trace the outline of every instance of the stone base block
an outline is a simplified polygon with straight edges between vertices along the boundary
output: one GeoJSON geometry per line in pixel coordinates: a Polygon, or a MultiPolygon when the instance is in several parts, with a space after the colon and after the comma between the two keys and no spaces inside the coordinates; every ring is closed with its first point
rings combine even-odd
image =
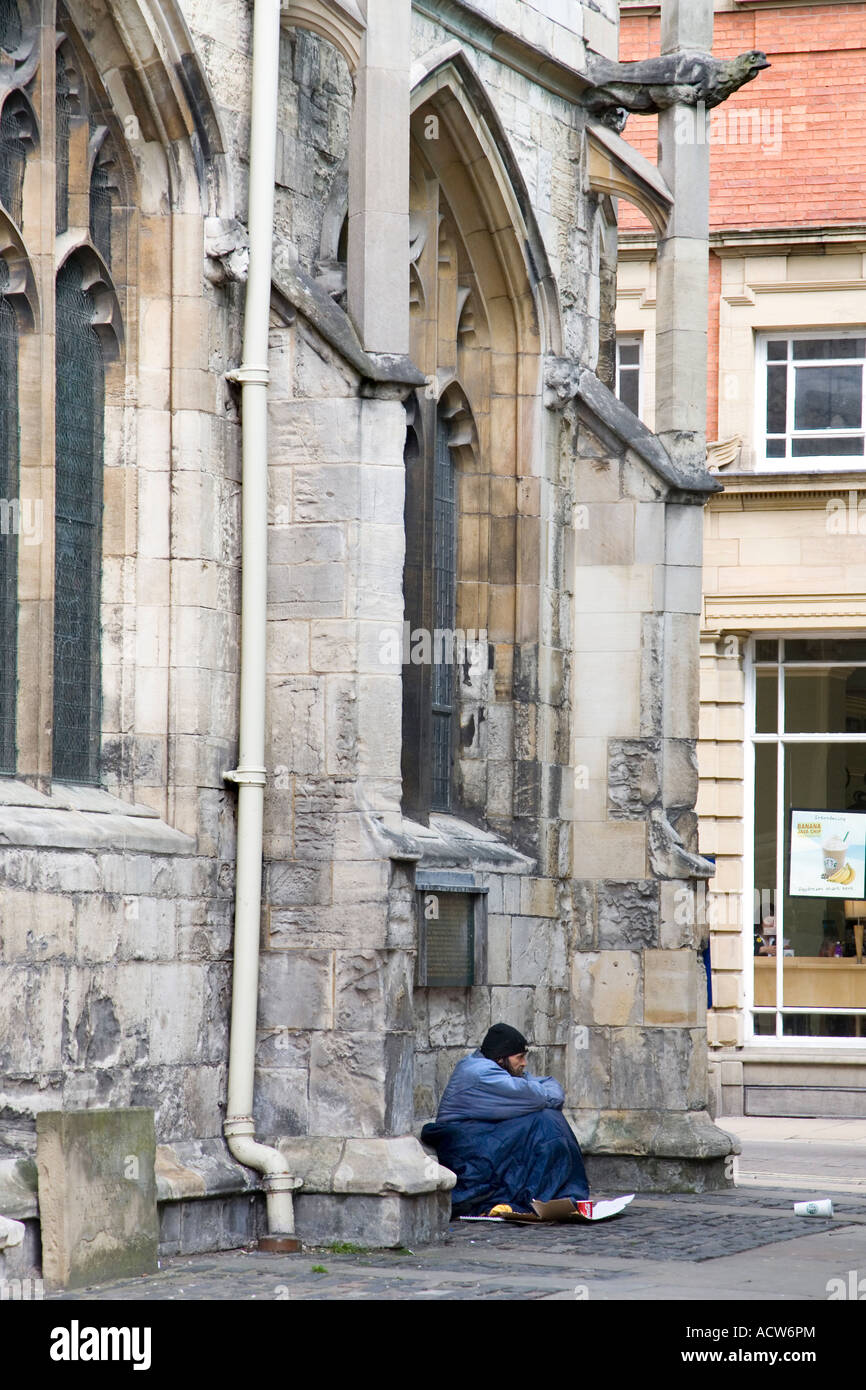
{"type": "Polygon", "coordinates": [[[43,1277],[46,1289],[73,1288],[157,1271],[157,1219],[154,1112],[143,1107],[113,1110],[43,1111],[37,1115],[38,1198],[41,1225],[43,1277]]]}
{"type": "Polygon", "coordinates": [[[728,1190],[734,1187],[732,1162],[724,1158],[707,1159],[620,1155],[583,1155],[592,1195],[623,1195],[627,1193],[666,1192],[700,1193],[728,1190]]]}
{"type": "Polygon", "coordinates": [[[437,1191],[413,1196],[390,1194],[381,1196],[367,1195],[341,1195],[330,1193],[296,1193],[294,1200],[296,1233],[305,1245],[327,1245],[337,1241],[351,1242],[370,1248],[390,1248],[434,1243],[445,1236],[450,1218],[451,1198],[448,1191],[437,1191]]]}
{"type": "Polygon", "coordinates": [[[190,1255],[242,1248],[256,1242],[267,1230],[265,1195],[255,1193],[230,1195],[165,1202],[159,1204],[159,1252],[161,1256],[190,1255]]]}
{"type": "MultiPolygon", "coordinates": [[[[18,1292],[24,1281],[31,1280],[31,1288],[34,1280],[39,1280],[41,1286],[41,1245],[39,1223],[36,1219],[24,1220],[25,1232],[23,1241],[19,1245],[5,1247],[0,1253],[0,1302],[5,1298],[28,1297],[27,1292],[18,1292]]],[[[39,1294],[31,1293],[32,1297],[41,1297],[41,1288],[39,1294]]]]}

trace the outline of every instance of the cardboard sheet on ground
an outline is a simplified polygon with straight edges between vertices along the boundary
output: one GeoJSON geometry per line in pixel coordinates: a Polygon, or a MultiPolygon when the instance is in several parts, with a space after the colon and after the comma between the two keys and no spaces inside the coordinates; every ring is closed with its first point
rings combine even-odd
{"type": "Polygon", "coordinates": [[[495,1216],[473,1217],[464,1217],[460,1220],[491,1221],[506,1221],[525,1224],[537,1224],[541,1222],[580,1223],[606,1220],[621,1213],[633,1200],[635,1193],[625,1196],[599,1201],[577,1201],[567,1198],[544,1202],[532,1201],[533,1213],[504,1213],[495,1216]]]}

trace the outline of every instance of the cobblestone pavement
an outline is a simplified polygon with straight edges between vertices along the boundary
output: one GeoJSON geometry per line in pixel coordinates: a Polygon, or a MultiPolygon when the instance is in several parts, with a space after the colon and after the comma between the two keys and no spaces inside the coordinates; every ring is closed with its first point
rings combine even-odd
{"type": "Polygon", "coordinates": [[[534,1227],[487,1223],[454,1222],[444,1243],[411,1251],[311,1250],[287,1257],[243,1251],[165,1260],[157,1275],[50,1297],[60,1300],[240,1300],[247,1301],[396,1300],[753,1299],[827,1299],[827,1280],[852,1268],[866,1269],[866,1196],[835,1197],[833,1220],[811,1221],[794,1215],[790,1192],[749,1189],[706,1195],[640,1195],[620,1218],[596,1225],[534,1227]]]}

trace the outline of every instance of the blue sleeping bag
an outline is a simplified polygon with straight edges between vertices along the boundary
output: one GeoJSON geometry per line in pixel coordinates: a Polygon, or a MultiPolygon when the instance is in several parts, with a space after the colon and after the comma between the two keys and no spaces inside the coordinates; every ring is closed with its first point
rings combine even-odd
{"type": "Polygon", "coordinates": [[[530,1076],[514,1077],[478,1051],[459,1063],[445,1090],[436,1121],[424,1127],[420,1138],[436,1150],[439,1162],[457,1175],[457,1183],[452,1192],[452,1216],[485,1214],[495,1204],[506,1203],[517,1211],[530,1212],[532,1199],[546,1201],[564,1197],[584,1199],[590,1194],[579,1146],[561,1111],[565,1095],[556,1079],[530,1076]]]}

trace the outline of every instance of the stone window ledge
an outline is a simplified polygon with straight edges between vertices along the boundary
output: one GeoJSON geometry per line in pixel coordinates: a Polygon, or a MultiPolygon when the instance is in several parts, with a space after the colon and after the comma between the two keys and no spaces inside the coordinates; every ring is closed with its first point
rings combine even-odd
{"type": "Polygon", "coordinates": [[[488,869],[523,874],[535,873],[535,862],[509,845],[492,832],[483,830],[452,815],[431,814],[429,827],[404,819],[402,823],[402,832],[416,842],[419,854],[418,867],[470,867],[480,870],[488,869]]]}
{"type": "Polygon", "coordinates": [[[195,839],[165,823],[152,808],[141,804],[126,802],[97,787],[55,783],[48,795],[17,779],[0,779],[0,847],[30,847],[172,854],[193,854],[196,850],[195,839]]]}

